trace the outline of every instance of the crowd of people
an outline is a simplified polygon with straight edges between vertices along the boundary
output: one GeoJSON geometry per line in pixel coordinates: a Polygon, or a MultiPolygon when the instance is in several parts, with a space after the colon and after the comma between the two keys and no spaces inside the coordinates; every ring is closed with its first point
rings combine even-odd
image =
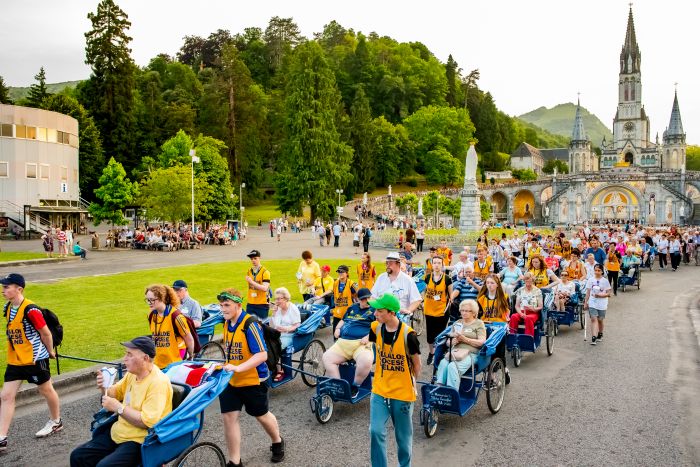
{"type": "MultiPolygon", "coordinates": [[[[507,322],[511,333],[534,334],[543,308],[563,310],[578,290],[583,291],[584,306],[591,321],[591,345],[597,345],[604,341],[606,311],[619,283],[658,263],[659,268],[675,271],[682,265],[700,265],[700,231],[672,226],[666,229],[637,226],[583,226],[570,232],[560,229],[544,235],[532,229],[492,238],[486,230],[475,247],[455,248],[444,241],[430,247],[427,259],[416,261],[421,229],[410,228],[396,250],[385,254],[383,271],[378,272],[366,248],[356,264],[338,265],[333,278],[330,266],[316,262],[310,249],[303,251],[296,275],[299,292],[307,303],[329,304],[328,322],[335,343],[322,355],[327,377],[339,378],[339,365],[353,359],[357,368],[350,388],[353,398],[373,370],[369,425],[371,465],[387,465],[386,440],[388,421],[392,419],[399,465],[411,465],[412,416],[416,395],[416,378],[423,365],[433,365],[436,383],[456,387],[486,340],[486,323],[507,322]],[[425,316],[427,351],[423,350],[409,318],[421,308],[425,316]],[[438,334],[449,328],[451,358],[434,362],[438,334]]],[[[102,407],[120,416],[113,430],[76,448],[71,455],[71,466],[119,463],[137,465],[146,431],[172,410],[172,390],[163,370],[172,364],[194,356],[196,331],[202,322],[202,308],[190,295],[187,283],[179,278],[172,285],[156,284],[144,288],[150,334],[123,343],[127,376],[106,388],[102,374],[95,381],[104,391],[102,407]]],[[[281,462],[285,456],[285,443],[278,420],[269,409],[267,379],[279,381],[285,376],[281,366],[268,367],[262,320],[280,333],[281,348],[287,348],[303,319],[287,287],[272,288],[274,274],[262,264],[260,250],[249,251],[250,267],[245,271],[245,291],[227,288],[216,296],[225,321],[222,341],[226,357],[223,370],[233,372],[228,386],[219,398],[230,465],[241,465],[240,413],[243,409],[260,423],[271,442],[271,462],[281,462]]],[[[0,410],[0,452],[8,447],[7,437],[14,412],[14,398],[23,380],[36,384],[49,405],[50,419],[35,435],[42,438],[63,430],[58,397],[52,385],[48,361],[55,356],[52,338],[40,309],[24,296],[25,279],[14,272],[0,280],[6,304],[8,356],[0,410]]],[[[371,236],[372,227],[359,222],[351,228],[360,241],[371,236]]],[[[495,350],[505,363],[505,341],[495,350]]],[[[337,223],[332,226],[334,236],[341,237],[343,228],[337,223]]],[[[326,227],[319,222],[319,238],[326,240],[326,227]]],[[[506,372],[506,384],[510,384],[510,371],[506,372]]]]}

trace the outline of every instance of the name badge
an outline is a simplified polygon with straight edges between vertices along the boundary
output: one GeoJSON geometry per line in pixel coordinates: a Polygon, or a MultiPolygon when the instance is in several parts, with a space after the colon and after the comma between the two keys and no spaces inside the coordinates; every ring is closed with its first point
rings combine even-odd
{"type": "Polygon", "coordinates": [[[434,300],[436,301],[440,301],[441,299],[441,295],[439,294],[435,294],[433,297],[434,300]]]}
{"type": "Polygon", "coordinates": [[[253,298],[257,297],[257,293],[255,292],[251,292],[250,294],[251,298],[253,298]]]}

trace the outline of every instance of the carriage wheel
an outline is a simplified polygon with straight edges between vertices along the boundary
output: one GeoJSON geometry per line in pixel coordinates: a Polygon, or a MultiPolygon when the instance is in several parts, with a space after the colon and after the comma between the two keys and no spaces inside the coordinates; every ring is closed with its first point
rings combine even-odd
{"type": "Polygon", "coordinates": [[[225,360],[225,352],[223,348],[220,344],[216,342],[210,341],[202,347],[197,357],[198,359],[205,360],[225,360]]]}
{"type": "Polygon", "coordinates": [[[638,290],[640,289],[641,279],[641,269],[638,269],[637,286],[638,290]]]}
{"type": "Polygon", "coordinates": [[[578,309],[579,321],[579,322],[581,329],[585,329],[586,317],[586,315],[582,304],[580,304],[578,309]]]}
{"type": "Polygon", "coordinates": [[[411,317],[411,326],[416,333],[417,336],[419,336],[423,333],[425,326],[425,319],[423,307],[422,305],[416,309],[411,317]]]}
{"type": "Polygon", "coordinates": [[[621,292],[625,292],[626,286],[626,279],[623,275],[622,279],[624,280],[619,280],[618,278],[619,284],[619,288],[623,291],[621,292]]]}
{"type": "Polygon", "coordinates": [[[496,357],[489,366],[487,376],[487,404],[491,413],[496,414],[500,409],[504,399],[506,386],[505,379],[505,365],[502,359],[496,357]]]}
{"type": "Polygon", "coordinates": [[[515,367],[519,367],[521,363],[522,357],[522,353],[519,347],[514,347],[511,352],[511,353],[515,367]]]}
{"type": "Polygon", "coordinates": [[[555,334],[556,322],[553,318],[549,318],[547,322],[546,337],[546,343],[547,353],[550,357],[553,353],[554,349],[554,340],[555,334]]]}
{"type": "Polygon", "coordinates": [[[558,321],[555,321],[554,331],[554,335],[557,336],[559,333],[559,326],[558,321]]]}
{"type": "Polygon", "coordinates": [[[324,424],[328,423],[332,417],[334,404],[331,396],[327,394],[322,394],[318,400],[314,413],[319,423],[324,424]]]}
{"type": "Polygon", "coordinates": [[[423,426],[426,437],[430,438],[434,437],[437,431],[438,420],[439,414],[438,410],[434,408],[430,408],[429,410],[426,410],[423,426]]]}
{"type": "Polygon", "coordinates": [[[299,369],[305,372],[312,373],[315,377],[301,373],[302,380],[308,387],[315,387],[317,384],[317,377],[322,376],[326,375],[322,360],[323,355],[326,349],[324,344],[319,339],[314,339],[304,348],[299,365],[299,369]]]}
{"type": "Polygon", "coordinates": [[[173,465],[178,467],[189,466],[197,467],[204,466],[219,466],[224,467],[226,466],[226,462],[224,454],[220,448],[215,444],[210,442],[200,442],[189,447],[175,460],[173,465]]]}

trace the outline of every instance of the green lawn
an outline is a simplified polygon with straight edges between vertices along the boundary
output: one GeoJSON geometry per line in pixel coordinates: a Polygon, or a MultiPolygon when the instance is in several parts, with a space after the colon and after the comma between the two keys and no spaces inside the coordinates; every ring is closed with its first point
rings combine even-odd
{"type": "MultiPolygon", "coordinates": [[[[244,214],[244,218],[249,222],[249,227],[256,226],[260,218],[264,226],[266,224],[273,219],[283,217],[283,214],[278,209],[276,205],[272,202],[268,202],[266,203],[260,204],[248,207],[245,207],[244,214]]],[[[308,207],[304,211],[304,215],[308,218],[310,214],[308,207]]]]}
{"type": "MultiPolygon", "coordinates": [[[[144,299],[144,288],[151,284],[160,283],[170,284],[176,279],[185,279],[193,296],[203,305],[215,302],[215,295],[226,287],[235,287],[245,292],[245,274],[250,265],[247,261],[207,264],[137,271],[106,276],[73,278],[47,284],[28,284],[25,291],[27,298],[57,314],[64,328],[64,341],[58,353],[102,360],[114,360],[123,356],[123,349],[119,343],[137,336],[150,333],[147,322],[148,309],[144,299]]],[[[295,302],[299,303],[301,299],[295,276],[300,260],[273,260],[262,263],[271,271],[273,288],[283,286],[289,289],[295,302]]],[[[74,370],[91,364],[61,359],[61,372],[74,370]]],[[[357,258],[352,260],[322,260],[320,264],[329,264],[334,272],[339,264],[346,263],[353,271],[357,258]]],[[[7,339],[0,339],[0,355],[6,356],[7,339]]]]}
{"type": "Polygon", "coordinates": [[[35,259],[44,258],[47,256],[43,253],[31,252],[0,252],[0,262],[17,261],[35,259]]]}

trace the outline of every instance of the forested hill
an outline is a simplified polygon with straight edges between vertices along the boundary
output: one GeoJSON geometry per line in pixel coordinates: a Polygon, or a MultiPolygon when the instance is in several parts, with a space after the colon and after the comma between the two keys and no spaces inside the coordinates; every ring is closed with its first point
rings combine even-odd
{"type": "MultiPolygon", "coordinates": [[[[52,94],[59,93],[67,89],[73,89],[77,86],[80,81],[66,81],[68,82],[52,83],[46,83],[46,91],[52,94]]],[[[30,87],[9,87],[9,96],[13,101],[17,102],[28,97],[30,89],[30,87]]]]}
{"type": "MultiPolygon", "coordinates": [[[[570,138],[573,127],[576,109],[576,105],[572,103],[566,103],[557,105],[550,109],[543,106],[525,114],[519,116],[518,118],[544,129],[552,133],[570,138]]],[[[584,123],[585,130],[594,146],[600,146],[603,136],[607,141],[612,141],[612,133],[602,122],[597,116],[591,113],[583,107],[581,107],[584,123]]]]}

